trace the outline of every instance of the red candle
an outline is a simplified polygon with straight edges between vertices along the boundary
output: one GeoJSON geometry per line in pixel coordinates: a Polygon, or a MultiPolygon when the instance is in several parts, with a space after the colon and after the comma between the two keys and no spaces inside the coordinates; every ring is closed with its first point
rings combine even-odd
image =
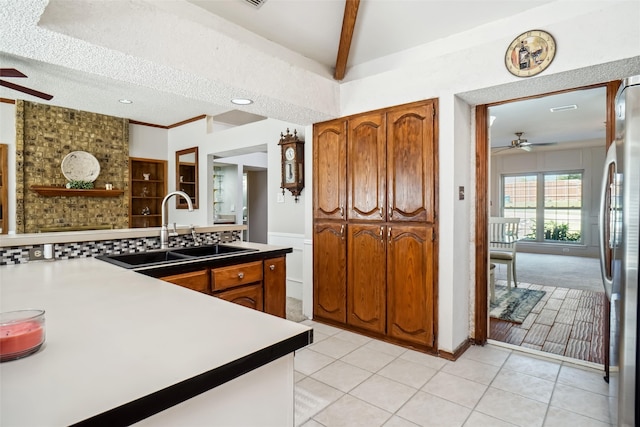
{"type": "Polygon", "coordinates": [[[44,341],[45,336],[44,321],[44,311],[38,310],[24,310],[1,314],[2,321],[0,324],[0,361],[6,361],[26,356],[38,350],[44,341]]]}

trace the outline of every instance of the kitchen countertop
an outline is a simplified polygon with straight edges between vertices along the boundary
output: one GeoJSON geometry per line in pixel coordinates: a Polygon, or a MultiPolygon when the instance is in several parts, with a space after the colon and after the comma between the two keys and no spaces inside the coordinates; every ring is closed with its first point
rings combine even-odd
{"type": "Polygon", "coordinates": [[[0,410],[2,425],[69,425],[112,410],[113,415],[137,399],[151,411],[162,410],[162,400],[173,391],[182,392],[199,377],[200,387],[215,387],[226,374],[243,363],[264,364],[263,357],[279,357],[305,345],[313,339],[311,328],[199,293],[92,258],[49,262],[43,261],[0,267],[0,310],[4,312],[28,308],[45,309],[46,342],[38,352],[25,358],[0,364],[0,410]]]}

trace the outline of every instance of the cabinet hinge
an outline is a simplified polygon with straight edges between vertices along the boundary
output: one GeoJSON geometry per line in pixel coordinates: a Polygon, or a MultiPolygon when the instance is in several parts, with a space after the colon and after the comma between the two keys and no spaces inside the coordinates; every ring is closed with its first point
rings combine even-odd
{"type": "Polygon", "coordinates": [[[432,241],[435,241],[436,239],[436,234],[435,229],[432,229],[432,241]]]}

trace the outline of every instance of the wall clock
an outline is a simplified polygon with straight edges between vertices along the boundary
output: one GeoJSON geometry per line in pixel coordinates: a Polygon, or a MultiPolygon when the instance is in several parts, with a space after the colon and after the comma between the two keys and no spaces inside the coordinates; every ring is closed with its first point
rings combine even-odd
{"type": "Polygon", "coordinates": [[[281,187],[284,195],[285,189],[289,190],[295,198],[296,203],[304,186],[304,141],[299,140],[295,128],[292,136],[287,128],[287,135],[282,134],[278,145],[281,146],[282,157],[281,180],[281,187]]]}
{"type": "Polygon", "coordinates": [[[541,30],[532,30],[524,33],[515,38],[508,48],[505,55],[505,64],[508,70],[514,75],[520,77],[530,77],[538,74],[547,68],[554,58],[556,51],[556,46],[555,41],[549,33],[541,30]]]}

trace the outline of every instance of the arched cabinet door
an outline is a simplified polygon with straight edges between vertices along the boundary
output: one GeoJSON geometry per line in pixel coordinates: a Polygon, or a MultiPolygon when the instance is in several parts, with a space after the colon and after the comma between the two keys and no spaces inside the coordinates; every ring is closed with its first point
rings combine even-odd
{"type": "Polygon", "coordinates": [[[435,204],[436,148],[435,140],[437,129],[435,118],[434,102],[416,106],[398,107],[390,110],[387,114],[387,197],[388,221],[405,221],[434,223],[435,219],[435,204]]]}
{"type": "Polygon", "coordinates": [[[348,208],[347,215],[349,220],[386,221],[386,168],[385,113],[373,113],[350,119],[348,127],[347,152],[348,163],[347,174],[347,194],[348,208]]]}
{"type": "Polygon", "coordinates": [[[349,262],[348,271],[347,323],[356,327],[384,334],[386,325],[386,228],[383,224],[348,224],[348,258],[349,262]]]}
{"type": "Polygon", "coordinates": [[[314,287],[314,317],[345,323],[346,319],[346,224],[344,223],[330,222],[332,223],[315,223],[314,228],[313,248],[314,270],[314,287]]]}
{"type": "Polygon", "coordinates": [[[387,250],[387,336],[427,348],[433,348],[435,344],[435,285],[434,244],[435,236],[433,227],[427,226],[416,226],[394,225],[388,229],[387,250]]]}
{"type": "Polygon", "coordinates": [[[333,219],[342,220],[346,219],[346,170],[347,156],[346,152],[347,130],[347,121],[343,119],[314,125],[313,150],[313,160],[314,170],[313,177],[314,219],[333,219]]]}

